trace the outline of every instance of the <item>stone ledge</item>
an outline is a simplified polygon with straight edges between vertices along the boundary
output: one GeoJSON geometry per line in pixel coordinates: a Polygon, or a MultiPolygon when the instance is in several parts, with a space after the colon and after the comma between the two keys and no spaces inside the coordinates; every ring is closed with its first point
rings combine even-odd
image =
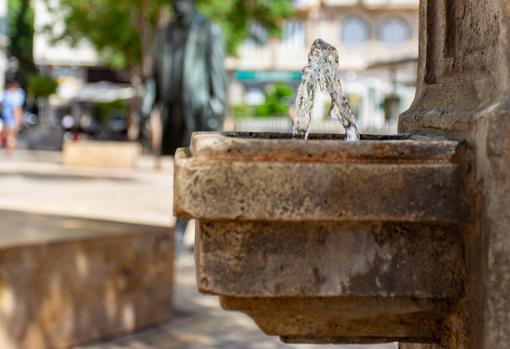
{"type": "Polygon", "coordinates": [[[0,235],[0,348],[5,349],[62,349],[85,342],[129,333],[147,326],[159,323],[169,318],[171,306],[173,267],[173,236],[170,228],[155,227],[62,217],[0,211],[3,229],[0,235]],[[17,233],[21,238],[16,241],[17,233]]]}
{"type": "Polygon", "coordinates": [[[440,331],[449,306],[446,301],[405,298],[399,297],[344,297],[310,298],[293,297],[287,298],[249,298],[219,297],[223,309],[243,312],[252,317],[259,327],[268,335],[280,336],[283,341],[290,343],[308,343],[339,344],[350,343],[369,344],[393,342],[404,339],[419,342],[432,343],[438,340],[437,335],[440,331]]]}
{"type": "Polygon", "coordinates": [[[463,165],[459,161],[463,154],[462,146],[458,142],[442,141],[368,141],[355,144],[340,141],[314,142],[305,143],[294,140],[284,140],[234,139],[216,134],[199,134],[194,136],[191,153],[182,149],[177,152],[175,162],[174,212],[179,216],[208,220],[321,221],[353,221],[463,223],[467,221],[468,211],[466,202],[462,200],[464,173],[463,165]],[[407,161],[395,161],[399,154],[407,154],[407,161]],[[272,152],[278,151],[278,156],[268,156],[272,152]],[[304,153],[311,155],[303,158],[304,153]],[[422,148],[429,151],[420,152],[422,148]]]}
{"type": "Polygon", "coordinates": [[[343,141],[343,135],[333,134],[311,134],[309,140],[291,139],[289,133],[222,133],[198,132],[193,134],[190,151],[194,158],[225,160],[243,160],[273,162],[281,161],[294,162],[338,162],[375,163],[379,162],[390,163],[421,163],[436,162],[454,163],[462,159],[463,148],[459,146],[459,142],[440,138],[425,137],[418,135],[405,135],[383,136],[361,135],[363,140],[354,144],[343,141]]]}

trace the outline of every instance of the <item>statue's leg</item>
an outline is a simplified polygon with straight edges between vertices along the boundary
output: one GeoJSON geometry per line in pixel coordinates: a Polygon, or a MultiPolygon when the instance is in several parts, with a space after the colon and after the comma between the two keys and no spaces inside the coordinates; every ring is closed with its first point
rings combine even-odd
{"type": "Polygon", "coordinates": [[[185,117],[181,107],[180,107],[179,103],[168,104],[164,110],[162,116],[163,124],[162,147],[161,155],[174,155],[177,148],[189,146],[189,143],[186,143],[187,133],[186,124],[184,118],[185,117]]]}

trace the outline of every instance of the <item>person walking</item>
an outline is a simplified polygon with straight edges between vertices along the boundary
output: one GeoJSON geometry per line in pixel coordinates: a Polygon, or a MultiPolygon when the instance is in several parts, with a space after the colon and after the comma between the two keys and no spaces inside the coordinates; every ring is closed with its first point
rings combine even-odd
{"type": "Polygon", "coordinates": [[[2,104],[2,121],[3,125],[2,134],[2,140],[6,147],[8,154],[11,156],[16,146],[16,136],[23,125],[23,107],[25,100],[25,93],[17,81],[8,81],[6,85],[6,89],[4,93],[2,104]]]}

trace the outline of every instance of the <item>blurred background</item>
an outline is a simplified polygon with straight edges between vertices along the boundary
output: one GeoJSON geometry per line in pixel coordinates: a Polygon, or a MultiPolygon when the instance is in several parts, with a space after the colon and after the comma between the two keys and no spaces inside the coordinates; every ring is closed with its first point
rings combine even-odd
{"type": "MultiPolygon", "coordinates": [[[[5,81],[16,81],[26,94],[23,110],[24,126],[18,133],[16,150],[8,157],[0,150],[0,214],[8,217],[10,210],[27,213],[54,215],[58,224],[63,216],[141,224],[169,228],[175,223],[172,213],[172,184],[173,168],[171,159],[154,160],[152,119],[142,120],[140,113],[144,82],[150,70],[153,35],[171,18],[171,0],[0,0],[0,97],[4,95],[5,81]],[[89,141],[112,141],[95,149],[94,142],[89,149],[65,147],[89,141]]],[[[221,27],[227,44],[228,106],[224,130],[289,132],[295,95],[307,57],[307,52],[315,38],[322,38],[339,48],[343,88],[350,101],[361,132],[379,134],[395,133],[398,114],[409,107],[414,97],[418,50],[418,0],[196,0],[198,10],[221,27]]],[[[102,341],[81,347],[90,349],[245,348],[269,349],[284,348],[324,348],[316,345],[299,346],[284,345],[275,338],[265,336],[250,319],[241,314],[222,311],[216,298],[199,295],[196,289],[192,251],[194,226],[190,224],[184,240],[186,247],[176,258],[174,308],[170,320],[144,332],[130,336],[102,341]]],[[[328,120],[329,99],[319,93],[313,117],[312,132],[343,132],[337,121],[328,120]]],[[[19,227],[4,220],[0,248],[6,236],[17,238],[19,227]]],[[[26,225],[32,235],[43,229],[27,220],[26,225]]],[[[394,344],[374,346],[380,349],[397,348],[394,344]]],[[[333,346],[344,348],[367,348],[372,346],[333,346]]],[[[82,223],[87,231],[87,220],[82,223]]]]}
{"type": "MultiPolygon", "coordinates": [[[[229,57],[225,63],[229,78],[228,113],[224,128],[228,130],[249,131],[289,131],[289,117],[309,47],[316,38],[322,38],[339,48],[344,89],[350,101],[362,133],[396,133],[397,115],[410,106],[414,95],[418,48],[418,0],[331,0],[225,1],[201,0],[198,4],[199,10],[222,27],[227,42],[229,57]]],[[[61,149],[62,142],[87,139],[114,140],[139,140],[150,152],[151,125],[140,125],[138,105],[143,92],[143,82],[151,63],[151,43],[153,35],[171,16],[170,1],[160,0],[131,1],[95,0],[86,2],[74,0],[1,0],[0,71],[15,76],[27,93],[25,112],[25,130],[19,136],[20,146],[32,149],[61,149]]],[[[327,117],[329,102],[325,95],[318,95],[312,125],[312,132],[340,132],[341,128],[327,117]]]]}

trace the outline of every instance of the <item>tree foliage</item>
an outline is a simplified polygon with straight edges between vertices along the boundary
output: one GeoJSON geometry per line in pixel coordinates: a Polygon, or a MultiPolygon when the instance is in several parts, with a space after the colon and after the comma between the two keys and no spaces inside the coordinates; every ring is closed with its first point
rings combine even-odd
{"type": "Polygon", "coordinates": [[[149,49],[151,36],[152,38],[160,23],[165,7],[170,2],[166,0],[61,0],[57,1],[45,0],[46,4],[51,12],[64,23],[64,30],[59,33],[52,32],[55,40],[64,40],[73,45],[84,39],[88,40],[100,54],[102,54],[109,64],[118,69],[127,69],[134,73],[141,73],[132,70],[140,70],[146,53],[149,49]]]}
{"type": "Polygon", "coordinates": [[[265,101],[260,105],[255,108],[256,116],[262,117],[275,116],[288,116],[290,106],[290,102],[294,94],[294,91],[292,87],[288,85],[280,83],[271,88],[266,91],[265,96],[265,101]]]}
{"type": "Polygon", "coordinates": [[[245,39],[250,38],[257,40],[260,39],[250,30],[252,24],[256,24],[260,27],[266,30],[269,36],[276,37],[280,35],[283,22],[292,15],[292,0],[198,0],[198,8],[202,13],[213,21],[219,24],[224,33],[227,47],[229,54],[235,55],[238,47],[245,39]]]}
{"type": "Polygon", "coordinates": [[[20,63],[20,69],[25,76],[35,72],[35,66],[33,60],[33,47],[34,25],[34,11],[30,4],[30,0],[8,0],[8,24],[9,42],[8,51],[9,55],[17,58],[20,63]]]}
{"type": "Polygon", "coordinates": [[[30,78],[27,90],[29,96],[33,97],[35,99],[40,98],[44,98],[48,97],[57,92],[58,87],[58,83],[53,77],[46,75],[34,75],[30,77],[30,78]]]}
{"type": "MultiPolygon", "coordinates": [[[[120,69],[127,69],[136,74],[143,75],[143,69],[146,64],[150,54],[150,46],[154,35],[165,19],[169,17],[172,0],[60,0],[60,4],[49,9],[60,16],[65,24],[65,30],[58,35],[58,39],[65,39],[75,43],[84,38],[88,39],[91,43],[106,59],[114,67],[120,69]]],[[[220,25],[224,32],[229,54],[235,54],[238,46],[251,35],[250,30],[251,23],[256,23],[267,30],[270,36],[279,35],[282,22],[292,14],[291,0],[197,0],[197,6],[203,14],[220,25]]],[[[54,0],[45,0],[50,7],[54,0]]]]}

